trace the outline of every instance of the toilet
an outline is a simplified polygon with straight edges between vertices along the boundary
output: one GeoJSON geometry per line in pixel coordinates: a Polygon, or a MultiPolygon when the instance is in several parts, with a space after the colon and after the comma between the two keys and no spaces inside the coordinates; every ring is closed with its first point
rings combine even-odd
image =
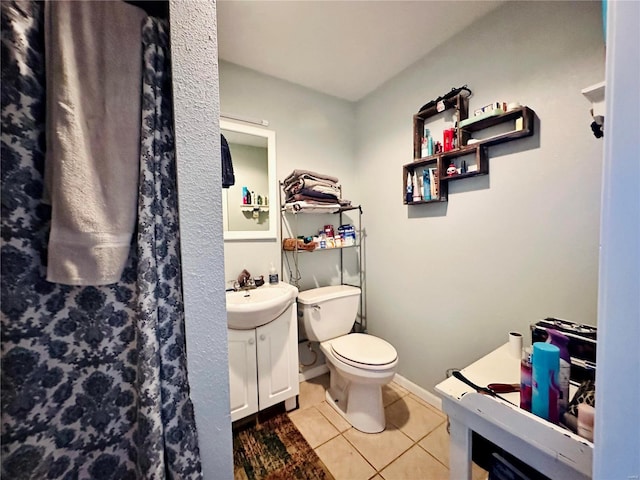
{"type": "Polygon", "coordinates": [[[382,397],[382,386],[390,382],[394,377],[398,362],[398,357],[395,348],[383,339],[371,335],[359,333],[349,333],[354,325],[360,303],[361,289],[346,285],[339,285],[312,289],[300,292],[298,296],[299,318],[301,315],[308,340],[320,342],[320,348],[326,357],[330,375],[330,385],[326,393],[326,401],[355,428],[366,433],[377,433],[385,430],[385,418],[382,397]]]}

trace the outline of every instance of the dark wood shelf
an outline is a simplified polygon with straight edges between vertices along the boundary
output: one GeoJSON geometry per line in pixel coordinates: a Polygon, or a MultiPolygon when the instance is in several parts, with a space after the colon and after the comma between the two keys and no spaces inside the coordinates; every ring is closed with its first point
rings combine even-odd
{"type": "Polygon", "coordinates": [[[463,131],[473,132],[481,130],[504,123],[511,120],[515,120],[521,117],[531,117],[533,112],[527,107],[520,107],[513,110],[500,114],[481,119],[460,127],[463,131]]]}
{"type": "Polygon", "coordinates": [[[405,205],[418,205],[423,204],[438,203],[442,203],[447,202],[446,196],[445,198],[441,198],[433,200],[425,200],[408,202],[404,202],[405,205]]]}
{"type": "Polygon", "coordinates": [[[464,179],[466,178],[478,176],[482,175],[486,175],[488,173],[486,173],[475,171],[471,172],[462,173],[454,175],[446,176],[442,177],[440,181],[442,182],[446,182],[464,179]]]}
{"type": "MultiPolygon", "coordinates": [[[[466,143],[472,133],[510,122],[515,122],[521,118],[522,122],[521,128],[516,129],[514,123],[514,129],[510,131],[479,140],[472,144],[463,146],[446,152],[441,152],[427,157],[419,158],[421,151],[422,133],[426,119],[438,113],[434,107],[414,115],[414,162],[403,165],[403,203],[407,205],[415,205],[447,201],[448,195],[448,190],[447,186],[449,182],[489,174],[489,158],[488,151],[489,147],[532,135],[534,134],[534,111],[525,106],[505,113],[481,119],[464,126],[456,128],[458,140],[466,143]],[[407,176],[425,167],[433,168],[434,164],[438,172],[438,198],[424,201],[407,202],[404,197],[407,186],[407,176]],[[477,170],[450,176],[446,175],[446,170],[455,159],[468,155],[475,155],[475,163],[477,170]]],[[[458,112],[458,119],[465,120],[468,112],[467,97],[457,96],[445,105],[449,108],[456,108],[458,112]]]]}
{"type": "Polygon", "coordinates": [[[476,153],[479,148],[483,143],[479,142],[474,144],[465,146],[458,148],[445,152],[438,154],[444,159],[456,158],[470,154],[476,153]]]}

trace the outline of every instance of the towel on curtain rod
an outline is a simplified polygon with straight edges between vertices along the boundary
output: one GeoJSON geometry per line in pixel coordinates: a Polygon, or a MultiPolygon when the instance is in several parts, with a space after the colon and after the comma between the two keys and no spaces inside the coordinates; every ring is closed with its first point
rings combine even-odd
{"type": "Polygon", "coordinates": [[[45,166],[46,191],[52,206],[52,221],[48,253],[47,281],[72,285],[102,285],[115,283],[120,279],[127,259],[136,217],[138,172],[140,144],[141,86],[141,27],[146,15],[143,10],[123,2],[96,2],[57,1],[45,3],[45,45],[47,60],[47,159],[45,166]]]}

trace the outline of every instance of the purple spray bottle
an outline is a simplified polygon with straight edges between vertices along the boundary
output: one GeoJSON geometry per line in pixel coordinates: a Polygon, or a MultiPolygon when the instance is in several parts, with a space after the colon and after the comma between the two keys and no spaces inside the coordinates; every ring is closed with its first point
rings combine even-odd
{"type": "Polygon", "coordinates": [[[564,413],[567,411],[569,398],[570,370],[570,357],[568,347],[569,338],[555,329],[547,329],[548,337],[546,342],[558,347],[560,351],[560,359],[558,377],[558,383],[557,388],[559,388],[558,410],[559,418],[562,422],[564,413]]]}

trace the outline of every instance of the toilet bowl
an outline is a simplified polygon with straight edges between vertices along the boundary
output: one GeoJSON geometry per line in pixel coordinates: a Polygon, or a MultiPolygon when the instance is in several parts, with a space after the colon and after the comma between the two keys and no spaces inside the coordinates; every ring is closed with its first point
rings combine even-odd
{"type": "Polygon", "coordinates": [[[378,433],[385,429],[385,419],[382,398],[382,386],[390,382],[394,377],[398,362],[397,352],[393,346],[381,338],[361,333],[350,333],[357,315],[361,291],[357,287],[342,285],[338,286],[324,287],[300,292],[298,298],[298,307],[303,320],[304,329],[309,340],[320,342],[320,347],[326,358],[330,374],[330,385],[326,392],[326,401],[355,428],[366,433],[378,433]]]}

